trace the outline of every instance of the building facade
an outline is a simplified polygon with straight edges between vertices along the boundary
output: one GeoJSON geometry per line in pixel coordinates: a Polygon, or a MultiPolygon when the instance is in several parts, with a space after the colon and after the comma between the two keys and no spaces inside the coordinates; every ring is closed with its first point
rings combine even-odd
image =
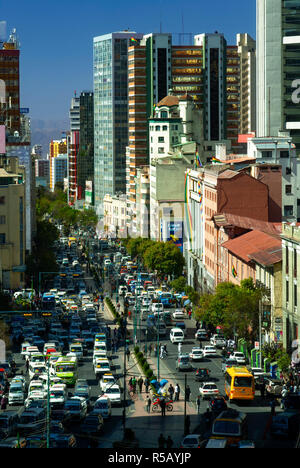
{"type": "Polygon", "coordinates": [[[81,199],[85,197],[85,193],[86,181],[94,181],[94,97],[93,92],[83,91],[80,95],[80,124],[79,145],[79,149],[77,157],[77,187],[78,199],[81,199]]]}
{"type": "Polygon", "coordinates": [[[298,155],[300,148],[300,120],[299,99],[300,85],[299,87],[300,65],[298,58],[300,49],[300,12],[298,2],[275,0],[257,0],[257,106],[257,137],[273,137],[278,135],[278,131],[289,130],[298,155]]]}
{"type": "Polygon", "coordinates": [[[300,269],[300,228],[294,223],[283,223],[282,228],[282,297],[283,343],[285,348],[291,352],[298,348],[299,342],[297,344],[294,340],[299,340],[300,306],[300,277],[299,273],[300,269]]]}
{"type": "Polygon", "coordinates": [[[95,37],[93,41],[94,49],[94,170],[95,206],[98,214],[103,216],[103,201],[105,194],[113,194],[126,191],[126,146],[128,146],[128,48],[130,43],[142,38],[142,34],[129,31],[123,31],[95,37]]]}

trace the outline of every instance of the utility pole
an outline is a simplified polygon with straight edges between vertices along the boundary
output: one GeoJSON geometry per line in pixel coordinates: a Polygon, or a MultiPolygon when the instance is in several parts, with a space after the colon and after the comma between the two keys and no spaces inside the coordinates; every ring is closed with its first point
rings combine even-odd
{"type": "Polygon", "coordinates": [[[126,358],[127,342],[126,338],[127,332],[127,328],[126,323],[127,318],[125,317],[123,322],[124,326],[124,367],[123,386],[123,413],[122,417],[123,423],[123,433],[125,439],[126,423],[126,358]]]}
{"type": "Polygon", "coordinates": [[[259,303],[259,351],[260,351],[259,355],[260,369],[262,366],[262,301],[260,298],[259,303]]]}

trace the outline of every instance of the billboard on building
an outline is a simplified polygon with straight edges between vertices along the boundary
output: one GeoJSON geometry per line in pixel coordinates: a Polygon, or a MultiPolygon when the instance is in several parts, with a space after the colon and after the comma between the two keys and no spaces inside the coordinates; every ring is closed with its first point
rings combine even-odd
{"type": "Polygon", "coordinates": [[[85,202],[92,205],[93,203],[93,182],[91,181],[86,181],[85,194],[85,202]]]}
{"type": "Polygon", "coordinates": [[[165,220],[161,220],[162,235],[161,237],[163,241],[167,242],[168,241],[172,241],[183,253],[183,221],[181,220],[165,220]]]}
{"type": "Polygon", "coordinates": [[[5,154],[6,152],[6,136],[5,127],[4,125],[0,125],[0,154],[5,154]]]}

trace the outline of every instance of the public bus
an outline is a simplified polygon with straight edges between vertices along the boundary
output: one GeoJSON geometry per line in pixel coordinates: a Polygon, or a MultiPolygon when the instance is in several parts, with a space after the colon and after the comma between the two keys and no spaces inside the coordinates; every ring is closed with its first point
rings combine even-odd
{"type": "Polygon", "coordinates": [[[165,306],[163,307],[173,307],[173,302],[174,304],[173,297],[172,293],[168,292],[161,292],[158,297],[159,301],[165,306]]]}
{"type": "Polygon", "coordinates": [[[239,412],[233,409],[229,409],[222,412],[214,421],[212,427],[211,435],[211,439],[227,439],[227,446],[236,445],[242,440],[246,440],[248,437],[248,419],[246,414],[242,412],[239,412]]]}
{"type": "Polygon", "coordinates": [[[64,356],[59,358],[58,359],[54,365],[55,373],[56,376],[62,379],[63,383],[64,383],[69,386],[74,386],[76,383],[78,375],[78,368],[77,359],[74,355],[74,357],[68,357],[64,356]]]}
{"type": "Polygon", "coordinates": [[[47,292],[49,293],[44,293],[42,297],[42,309],[45,310],[54,310],[56,305],[56,299],[54,294],[47,292]]]}
{"type": "Polygon", "coordinates": [[[226,370],[225,377],[225,391],[226,395],[230,401],[235,400],[247,400],[251,401],[254,400],[255,392],[255,386],[254,377],[249,370],[245,367],[231,367],[226,370]]]}
{"type": "Polygon", "coordinates": [[[69,237],[68,239],[68,243],[69,247],[74,246],[76,246],[76,238],[74,237],[69,237]]]}

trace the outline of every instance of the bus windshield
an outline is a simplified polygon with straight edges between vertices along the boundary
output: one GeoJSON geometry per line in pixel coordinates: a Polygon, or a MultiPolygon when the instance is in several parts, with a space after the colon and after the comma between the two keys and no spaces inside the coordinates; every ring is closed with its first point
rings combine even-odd
{"type": "Polygon", "coordinates": [[[71,363],[69,364],[61,364],[57,366],[56,367],[56,372],[73,372],[75,371],[75,367],[73,363],[72,365],[71,363]]]}
{"type": "Polygon", "coordinates": [[[247,377],[243,377],[239,376],[241,377],[235,377],[234,380],[234,387],[242,387],[251,388],[252,386],[252,378],[247,377]]]}

